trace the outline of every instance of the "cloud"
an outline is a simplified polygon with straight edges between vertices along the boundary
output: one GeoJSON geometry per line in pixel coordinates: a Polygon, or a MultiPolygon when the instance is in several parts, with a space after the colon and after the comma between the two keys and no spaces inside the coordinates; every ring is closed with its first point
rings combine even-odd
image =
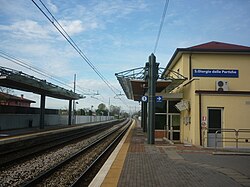
{"type": "Polygon", "coordinates": [[[60,20],[59,22],[67,33],[70,35],[72,35],[80,33],[88,29],[93,29],[97,28],[97,23],[95,22],[89,23],[85,25],[84,26],[81,20],[72,20],[74,21],[66,20],[60,20]]]}
{"type": "MultiPolygon", "coordinates": [[[[106,29],[107,24],[109,23],[113,23],[118,20],[121,19],[127,19],[129,14],[140,12],[138,11],[144,10],[148,7],[147,6],[144,2],[145,1],[137,0],[124,1],[122,0],[115,0],[117,1],[109,0],[102,1],[96,0],[91,1],[91,10],[89,5],[87,6],[83,4],[75,4],[71,2],[66,3],[72,5],[61,9],[60,13],[64,20],[71,20],[75,19],[80,20],[83,22],[84,27],[84,31],[88,31],[94,29],[106,29]]],[[[61,7],[64,5],[60,5],[61,7]]]]}
{"type": "Polygon", "coordinates": [[[108,16],[113,17],[115,14],[119,18],[123,17],[135,11],[137,11],[146,7],[146,5],[137,1],[99,1],[96,5],[94,11],[96,13],[98,13],[102,15],[103,16],[108,16]]]}
{"type": "Polygon", "coordinates": [[[56,5],[51,2],[53,1],[49,0],[47,1],[49,2],[47,2],[49,6],[49,11],[50,9],[53,13],[57,13],[58,11],[58,9],[56,5]]]}
{"type": "MultiPolygon", "coordinates": [[[[22,21],[17,21],[9,25],[0,25],[0,31],[7,31],[7,34],[11,34],[11,36],[16,38],[31,39],[37,39],[35,40],[44,39],[55,39],[55,35],[59,35],[58,34],[55,29],[55,28],[52,27],[50,23],[46,24],[42,24],[32,20],[20,20],[22,21]]],[[[67,33],[70,35],[78,34],[84,31],[88,28],[92,29],[97,27],[96,23],[90,23],[84,27],[81,20],[60,20],[59,22],[67,33]]]]}
{"type": "Polygon", "coordinates": [[[43,26],[38,23],[38,22],[30,20],[24,20],[22,21],[17,21],[10,25],[0,25],[0,30],[5,31],[12,33],[12,36],[20,37],[25,38],[31,38],[29,39],[35,38],[40,39],[49,37],[49,31],[46,26],[43,26]]]}
{"type": "Polygon", "coordinates": [[[0,3],[1,3],[0,10],[1,14],[0,18],[0,22],[5,22],[16,21],[25,18],[32,17],[36,17],[37,13],[37,9],[35,9],[36,7],[32,5],[32,1],[21,0],[15,1],[5,0],[1,0],[0,3]]]}
{"type": "Polygon", "coordinates": [[[120,19],[127,19],[127,16],[135,12],[139,13],[138,12],[147,8],[147,5],[143,2],[139,0],[129,1],[123,1],[121,0],[115,1],[111,0],[113,1],[98,1],[94,7],[93,14],[95,14],[98,19],[102,21],[102,23],[106,24],[107,23],[114,22],[120,19]]]}
{"type": "Polygon", "coordinates": [[[92,90],[97,90],[98,87],[99,91],[107,88],[107,87],[101,80],[97,78],[98,79],[82,79],[82,78],[78,80],[77,83],[81,88],[86,88],[87,85],[87,89],[92,90]]]}

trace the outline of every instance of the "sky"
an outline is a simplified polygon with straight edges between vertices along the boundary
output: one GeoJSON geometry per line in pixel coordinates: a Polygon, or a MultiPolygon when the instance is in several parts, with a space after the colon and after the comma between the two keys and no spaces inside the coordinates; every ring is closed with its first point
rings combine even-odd
{"type": "MultiPolygon", "coordinates": [[[[157,36],[166,0],[46,0],[42,1],[86,56],[115,89],[116,94],[124,94],[114,74],[127,70],[140,67],[144,67],[149,55],[154,51],[157,36]]],[[[74,75],[76,73],[76,81],[77,93],[85,94],[86,98],[78,101],[77,108],[96,108],[101,103],[119,106],[126,111],[140,110],[139,103],[126,99],[125,94],[118,99],[114,92],[105,84],[91,68],[69,44],[34,4],[31,0],[0,0],[0,54],[4,53],[12,56],[31,66],[36,68],[49,75],[49,77],[45,77],[31,70],[5,59],[0,56],[0,66],[18,70],[68,89],[73,89],[74,75]],[[98,91],[99,95],[92,95],[98,91]]],[[[166,16],[155,55],[161,67],[165,68],[176,48],[184,48],[212,41],[216,41],[241,45],[250,46],[250,0],[169,0],[166,16]]],[[[68,108],[68,101],[46,97],[46,108],[64,109],[68,108]]],[[[36,101],[32,106],[40,107],[40,96],[32,93],[14,90],[14,95],[24,94],[25,98],[36,101]]],[[[39,0],[33,0],[40,6],[39,0]]]]}

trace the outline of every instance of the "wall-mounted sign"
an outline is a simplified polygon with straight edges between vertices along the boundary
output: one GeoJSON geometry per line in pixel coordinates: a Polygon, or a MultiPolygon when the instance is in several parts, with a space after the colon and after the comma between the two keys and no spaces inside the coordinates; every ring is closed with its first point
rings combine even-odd
{"type": "Polygon", "coordinates": [[[221,77],[238,78],[239,76],[239,70],[220,69],[193,69],[193,77],[221,77]]]}

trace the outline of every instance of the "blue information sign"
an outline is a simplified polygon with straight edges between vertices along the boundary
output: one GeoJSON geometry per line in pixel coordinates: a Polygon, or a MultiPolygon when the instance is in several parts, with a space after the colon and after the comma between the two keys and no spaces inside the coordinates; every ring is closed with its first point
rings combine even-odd
{"type": "MultiPolygon", "coordinates": [[[[162,102],[163,101],[163,97],[161,96],[157,96],[155,98],[157,103],[158,102],[162,102]]],[[[142,96],[141,99],[142,102],[148,102],[148,96],[142,96]]]]}
{"type": "Polygon", "coordinates": [[[141,99],[142,102],[148,102],[148,96],[142,96],[141,99]]]}
{"type": "Polygon", "coordinates": [[[234,78],[238,78],[239,76],[239,70],[220,69],[193,69],[193,77],[223,77],[234,78]]]}
{"type": "Polygon", "coordinates": [[[161,96],[156,96],[156,102],[162,102],[163,101],[163,97],[161,96]]]}

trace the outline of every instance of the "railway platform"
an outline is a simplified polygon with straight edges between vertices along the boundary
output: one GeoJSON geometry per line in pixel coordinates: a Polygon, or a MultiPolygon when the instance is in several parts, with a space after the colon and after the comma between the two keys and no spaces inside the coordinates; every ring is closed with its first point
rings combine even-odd
{"type": "Polygon", "coordinates": [[[105,121],[101,122],[89,123],[73,125],[67,126],[69,125],[61,125],[49,126],[45,126],[44,129],[41,129],[37,127],[29,128],[16,129],[6,130],[1,130],[0,133],[0,145],[6,144],[9,143],[17,142],[21,140],[25,140],[34,138],[39,137],[43,137],[50,135],[57,134],[65,132],[73,131],[74,130],[86,128],[86,127],[91,126],[98,125],[103,123],[115,121],[116,120],[112,120],[110,121],[105,121]]]}
{"type": "Polygon", "coordinates": [[[100,186],[104,187],[119,186],[139,187],[166,186],[174,187],[179,186],[191,186],[189,187],[211,186],[215,187],[220,186],[230,186],[234,187],[241,186],[250,186],[250,156],[224,155],[213,155],[211,150],[190,146],[186,147],[182,144],[178,144],[170,145],[162,141],[156,141],[154,145],[147,145],[146,137],[139,125],[135,123],[133,123],[126,135],[106,162],[89,186],[94,187],[100,186]]]}
{"type": "Polygon", "coordinates": [[[45,127],[44,129],[34,128],[28,128],[9,130],[1,131],[0,136],[0,145],[17,142],[22,140],[26,140],[38,137],[41,137],[54,134],[70,131],[75,129],[79,129],[85,127],[81,125],[76,126],[71,125],[73,126],[61,126],[45,127]]]}

